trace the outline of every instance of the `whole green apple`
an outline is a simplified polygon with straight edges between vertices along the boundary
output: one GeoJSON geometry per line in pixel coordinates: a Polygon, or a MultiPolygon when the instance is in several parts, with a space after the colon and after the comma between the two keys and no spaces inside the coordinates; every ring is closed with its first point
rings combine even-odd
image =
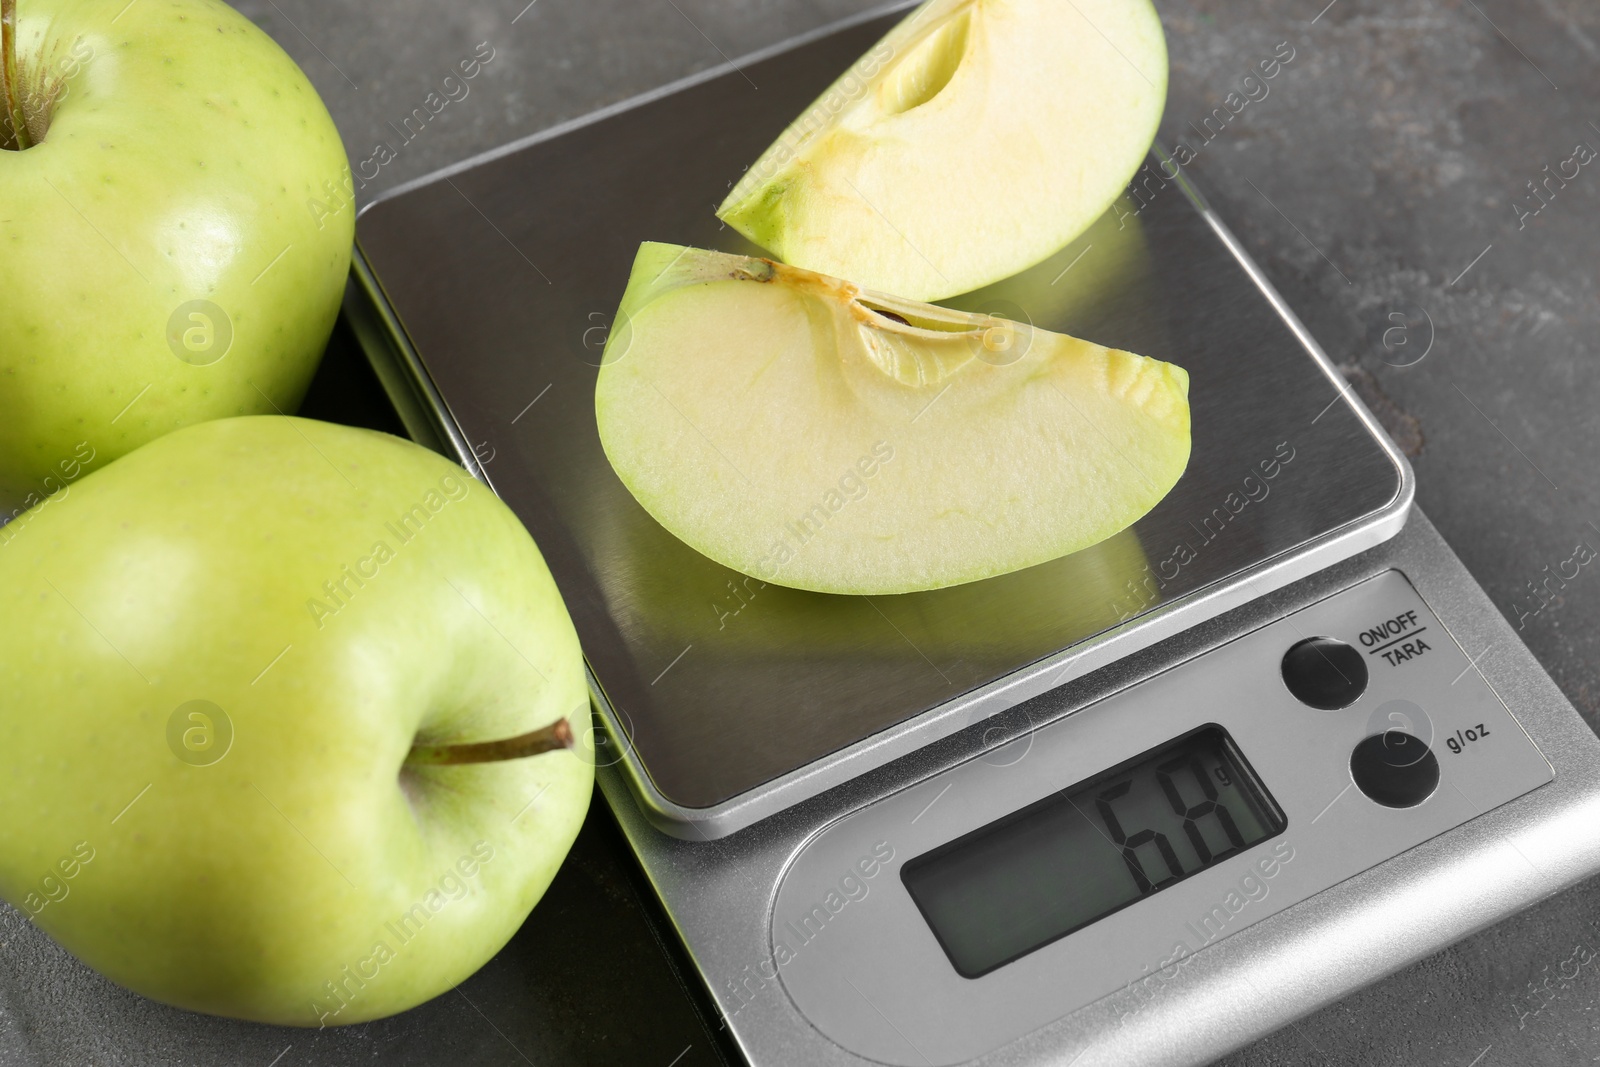
{"type": "Polygon", "coordinates": [[[539,551],[519,521],[488,489],[436,454],[387,435],[287,417],[261,416],[207,422],[169,434],[89,475],[0,539],[0,894],[83,961],[129,989],[183,1008],[280,1024],[323,1026],[385,1017],[446,991],[474,972],[510,938],[545,890],[576,835],[592,792],[593,760],[584,669],[575,632],[539,551]]]}
{"type": "Polygon", "coordinates": [[[18,21],[5,40],[17,77],[7,78],[0,158],[0,321],[0,521],[47,496],[80,474],[180,426],[220,417],[296,409],[334,323],[348,271],[355,213],[347,198],[348,164],[338,133],[314,89],[293,61],[254,24],[217,0],[3,0],[18,21]]]}

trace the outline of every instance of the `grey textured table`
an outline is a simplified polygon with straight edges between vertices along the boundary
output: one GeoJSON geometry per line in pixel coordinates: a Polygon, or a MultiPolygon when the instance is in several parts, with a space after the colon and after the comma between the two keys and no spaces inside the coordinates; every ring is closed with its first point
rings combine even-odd
{"type": "MultiPolygon", "coordinates": [[[[1600,7],[1574,0],[1313,0],[1158,0],[1172,55],[1172,83],[1162,137],[1198,150],[1189,172],[1414,459],[1420,503],[1591,725],[1600,721],[1600,577],[1583,569],[1553,595],[1531,592],[1584,542],[1600,550],[1600,430],[1596,250],[1600,245],[1600,158],[1534,192],[1528,183],[1565,170],[1580,142],[1600,150],[1600,7]],[[1294,57],[1253,101],[1243,97],[1246,70],[1286,45],[1294,57]]],[[[245,0],[239,5],[300,61],[330,106],[354,162],[374,175],[361,200],[430,170],[874,5],[860,0],[386,0],[245,0]],[[494,52],[466,95],[423,121],[405,122],[481,42],[494,52]]],[[[552,947],[595,957],[572,967],[629,969],[634,989],[669,990],[658,1003],[577,1004],[555,958],[533,967],[509,949],[490,967],[526,969],[531,1004],[482,1004],[481,1039],[448,1036],[465,1007],[425,1006],[438,1041],[401,1040],[418,1028],[379,1024],[358,1034],[313,1037],[144,1010],[56,959],[43,989],[32,967],[50,952],[27,927],[9,921],[1,932],[0,1063],[266,1063],[287,1044],[282,1063],[433,1062],[653,1063],[658,1048],[694,1047],[683,1063],[712,1062],[704,1033],[661,960],[631,958],[607,938],[645,935],[599,929],[552,947]],[[607,1029],[606,1012],[646,1015],[660,1043],[633,1046],[607,1029]],[[490,1017],[521,1040],[514,1054],[490,1017]],[[144,1027],[138,1038],[119,1038],[117,1026],[144,1027]]],[[[1564,964],[1578,948],[1600,948],[1600,882],[1566,892],[1230,1057],[1225,1064],[1565,1065],[1600,1060],[1600,973],[1564,964]]],[[[543,912],[601,915],[593,898],[626,893],[597,856],[616,844],[581,845],[543,912]]]]}

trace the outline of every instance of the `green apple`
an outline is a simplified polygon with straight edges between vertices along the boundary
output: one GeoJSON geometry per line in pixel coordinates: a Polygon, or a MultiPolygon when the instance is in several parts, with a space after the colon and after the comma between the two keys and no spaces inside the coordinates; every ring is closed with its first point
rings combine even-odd
{"type": "Polygon", "coordinates": [[[745,173],[716,213],[730,225],[786,262],[907,297],[932,301],[976,289],[1037,263],[1086,229],[1124,189],[1151,145],[1164,107],[1168,66],[1161,25],[1150,0],[929,0],[908,16],[805,111],[745,173]]]}
{"type": "Polygon", "coordinates": [[[193,1010],[290,1025],[338,1025],[388,1015],[446,991],[475,971],[511,937],[547,886],[580,827],[592,790],[593,762],[584,669],[575,632],[540,553],[516,517],[488,489],[436,454],[387,435],[287,417],[257,416],[206,422],[165,436],[95,472],[0,534],[0,807],[8,816],[0,847],[0,894],[83,961],[133,991],[193,1010]]]}
{"type": "Polygon", "coordinates": [[[335,319],[347,277],[353,230],[346,155],[329,115],[303,72],[268,36],[225,4],[210,0],[5,0],[0,6],[16,18],[15,34],[6,34],[5,150],[0,152],[0,238],[6,251],[0,269],[0,520],[58,490],[73,478],[177,427],[222,416],[295,410],[308,384],[335,319]]]}
{"type": "Polygon", "coordinates": [[[597,378],[596,413],[601,444],[621,481],[662,526],[705,556],[764,582],[824,593],[897,593],[940,588],[1019,570],[1095,544],[1126,528],[1163,498],[1186,468],[1190,447],[1186,372],[1175,366],[1001,318],[904,300],[770,260],[649,243],[640,248],[597,378]]]}

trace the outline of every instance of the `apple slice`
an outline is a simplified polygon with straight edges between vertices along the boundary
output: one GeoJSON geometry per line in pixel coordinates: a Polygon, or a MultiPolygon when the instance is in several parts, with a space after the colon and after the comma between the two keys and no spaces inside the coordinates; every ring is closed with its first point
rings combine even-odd
{"type": "Polygon", "coordinates": [[[775,584],[833,593],[897,593],[945,587],[1021,569],[1094,544],[1129,526],[1168,493],[1186,467],[1190,447],[1186,373],[1180,367],[988,315],[957,311],[872,292],[821,274],[761,259],[646,242],[639,251],[597,379],[596,411],[601,443],[621,480],[651,515],[691,547],[726,566],[775,584]]]}
{"type": "Polygon", "coordinates": [[[906,18],[807,109],[747,171],[717,211],[719,217],[782,260],[881,290],[932,301],[972,290],[1032,266],[1085,230],[1128,184],[1152,142],[1166,101],[1167,55],[1158,15],[1146,0],[931,0],[906,18]]]}

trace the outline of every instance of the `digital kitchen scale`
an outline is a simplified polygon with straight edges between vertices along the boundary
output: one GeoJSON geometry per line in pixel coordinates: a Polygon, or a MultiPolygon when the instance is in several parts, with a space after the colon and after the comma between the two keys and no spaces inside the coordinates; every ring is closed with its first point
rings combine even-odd
{"type": "Polygon", "coordinates": [[[1227,230],[1160,153],[1092,231],[1035,269],[953,302],[1181,364],[1191,375],[1194,453],[1178,487],[1136,526],[1099,546],[1025,571],[933,593],[850,598],[767,586],[707,560],[667,533],[629,496],[602,454],[592,411],[595,371],[640,240],[756,252],[712,213],[744,166],[893,23],[894,11],[853,21],[517,143],[393,192],[362,212],[350,316],[410,431],[482,477],[526,522],[551,566],[582,639],[603,734],[599,782],[737,1045],[753,1065],[1200,1064],[1600,870],[1600,744],[1433,529],[1414,508],[1411,470],[1227,230]]]}

